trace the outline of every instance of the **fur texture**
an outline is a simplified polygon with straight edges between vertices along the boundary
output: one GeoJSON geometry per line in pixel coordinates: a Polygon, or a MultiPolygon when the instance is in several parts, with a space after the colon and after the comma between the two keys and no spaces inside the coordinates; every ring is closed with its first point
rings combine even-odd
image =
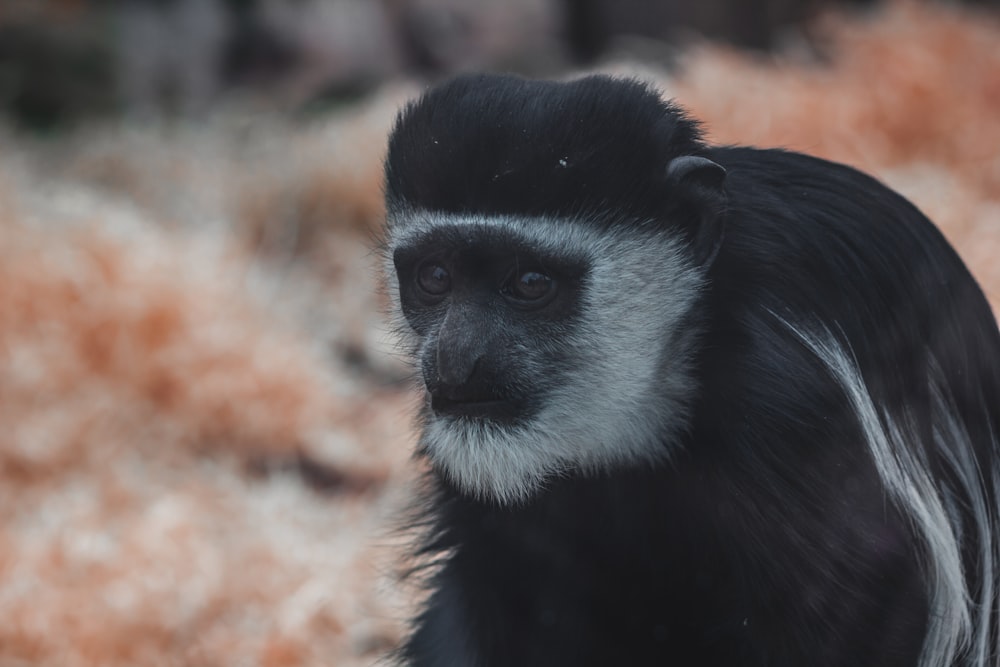
{"type": "Polygon", "coordinates": [[[487,339],[488,374],[470,379],[525,407],[521,418],[505,424],[426,411],[421,449],[432,463],[428,536],[421,553],[438,557],[431,596],[400,656],[411,665],[716,665],[932,667],[989,667],[1000,661],[997,600],[997,435],[1000,431],[1000,334],[982,292],[935,227],[907,201],[854,169],[790,152],[704,145],[693,122],[641,84],[599,77],[563,84],[498,77],[464,77],[434,90],[402,112],[386,160],[390,248],[399,280],[399,305],[430,392],[438,391],[431,348],[462,294],[417,307],[406,291],[421,257],[442,256],[473,275],[489,263],[454,257],[526,252],[573,267],[560,310],[505,316],[499,296],[477,301],[485,314],[469,321],[487,339]],[[725,169],[724,185],[713,174],[666,178],[671,161],[691,154],[725,169]],[[516,346],[499,332],[516,330],[516,346]]]}

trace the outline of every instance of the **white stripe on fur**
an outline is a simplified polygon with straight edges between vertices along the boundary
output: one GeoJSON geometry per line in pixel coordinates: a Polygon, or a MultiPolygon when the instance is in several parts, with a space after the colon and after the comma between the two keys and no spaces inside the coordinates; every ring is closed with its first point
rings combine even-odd
{"type": "MultiPolygon", "coordinates": [[[[984,479],[966,428],[959,422],[951,394],[939,369],[932,360],[927,381],[930,387],[933,442],[924,444],[935,449],[951,469],[961,488],[937,488],[930,474],[925,447],[916,441],[916,430],[906,414],[891,414],[874,402],[851,352],[839,343],[828,330],[820,334],[806,332],[775,314],[822,362],[845,390],[862,428],[873,461],[892,501],[911,521],[924,544],[930,606],[928,630],[920,660],[920,667],[953,667],[960,664],[970,667],[995,667],[1000,651],[996,644],[1000,629],[991,627],[990,611],[997,600],[998,526],[997,509],[987,505],[987,483],[998,489],[1000,474],[993,461],[988,476],[984,479]],[[976,539],[980,546],[977,570],[983,587],[976,599],[972,599],[961,559],[961,541],[963,537],[976,539]],[[956,503],[964,504],[971,512],[975,525],[964,531],[956,503]]],[[[994,436],[993,449],[998,448],[994,436]]]]}

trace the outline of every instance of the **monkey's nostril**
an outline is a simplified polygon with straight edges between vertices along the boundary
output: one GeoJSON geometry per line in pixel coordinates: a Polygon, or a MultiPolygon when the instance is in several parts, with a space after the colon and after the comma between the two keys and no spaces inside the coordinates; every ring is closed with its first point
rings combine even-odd
{"type": "Polygon", "coordinates": [[[443,415],[459,415],[502,418],[517,416],[516,402],[502,391],[499,384],[491,380],[475,365],[468,378],[460,382],[445,382],[439,373],[434,382],[427,383],[427,389],[430,399],[430,407],[435,413],[443,415]]]}
{"type": "Polygon", "coordinates": [[[472,381],[455,384],[440,382],[428,387],[429,392],[433,398],[456,403],[467,403],[502,400],[506,398],[491,383],[472,381]]]}
{"type": "Polygon", "coordinates": [[[516,402],[499,396],[471,394],[456,394],[430,393],[430,407],[438,415],[462,416],[503,420],[509,420],[517,418],[521,411],[516,402]]]}

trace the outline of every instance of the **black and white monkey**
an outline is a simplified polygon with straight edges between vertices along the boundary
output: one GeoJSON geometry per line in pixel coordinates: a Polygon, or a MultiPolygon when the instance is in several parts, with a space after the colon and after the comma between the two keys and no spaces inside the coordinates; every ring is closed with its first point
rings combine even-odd
{"type": "Polygon", "coordinates": [[[571,666],[992,667],[1000,664],[1000,334],[984,295],[942,235],[914,206],[873,179],[853,169],[792,152],[706,145],[686,114],[640,82],[597,76],[562,83],[468,74],[433,89],[403,109],[391,135],[386,164],[387,262],[399,326],[426,390],[418,455],[430,461],[427,535],[419,554],[434,561],[428,600],[398,658],[418,667],[571,666]]]}

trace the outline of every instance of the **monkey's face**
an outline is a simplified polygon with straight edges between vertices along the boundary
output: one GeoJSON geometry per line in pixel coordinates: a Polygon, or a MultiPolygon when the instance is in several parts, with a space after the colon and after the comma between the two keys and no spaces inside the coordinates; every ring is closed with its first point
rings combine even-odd
{"type": "Polygon", "coordinates": [[[530,81],[511,77],[469,75],[434,88],[402,110],[389,141],[386,163],[387,240],[401,330],[406,334],[426,397],[420,449],[440,476],[467,494],[503,503],[524,501],[556,475],[599,474],[623,465],[648,464],[668,456],[678,431],[684,428],[693,393],[692,309],[721,237],[725,169],[704,156],[696,127],[652,90],[636,82],[594,76],[567,83],[530,81]]]}
{"type": "Polygon", "coordinates": [[[592,472],[618,465],[657,460],[669,454],[669,435],[685,424],[685,405],[693,390],[688,368],[693,331],[685,323],[701,279],[686,256],[685,245],[657,233],[620,233],[579,220],[477,216],[407,212],[390,216],[389,247],[397,312],[424,390],[424,427],[420,448],[440,473],[466,493],[502,502],[523,501],[554,475],[592,472]]]}

